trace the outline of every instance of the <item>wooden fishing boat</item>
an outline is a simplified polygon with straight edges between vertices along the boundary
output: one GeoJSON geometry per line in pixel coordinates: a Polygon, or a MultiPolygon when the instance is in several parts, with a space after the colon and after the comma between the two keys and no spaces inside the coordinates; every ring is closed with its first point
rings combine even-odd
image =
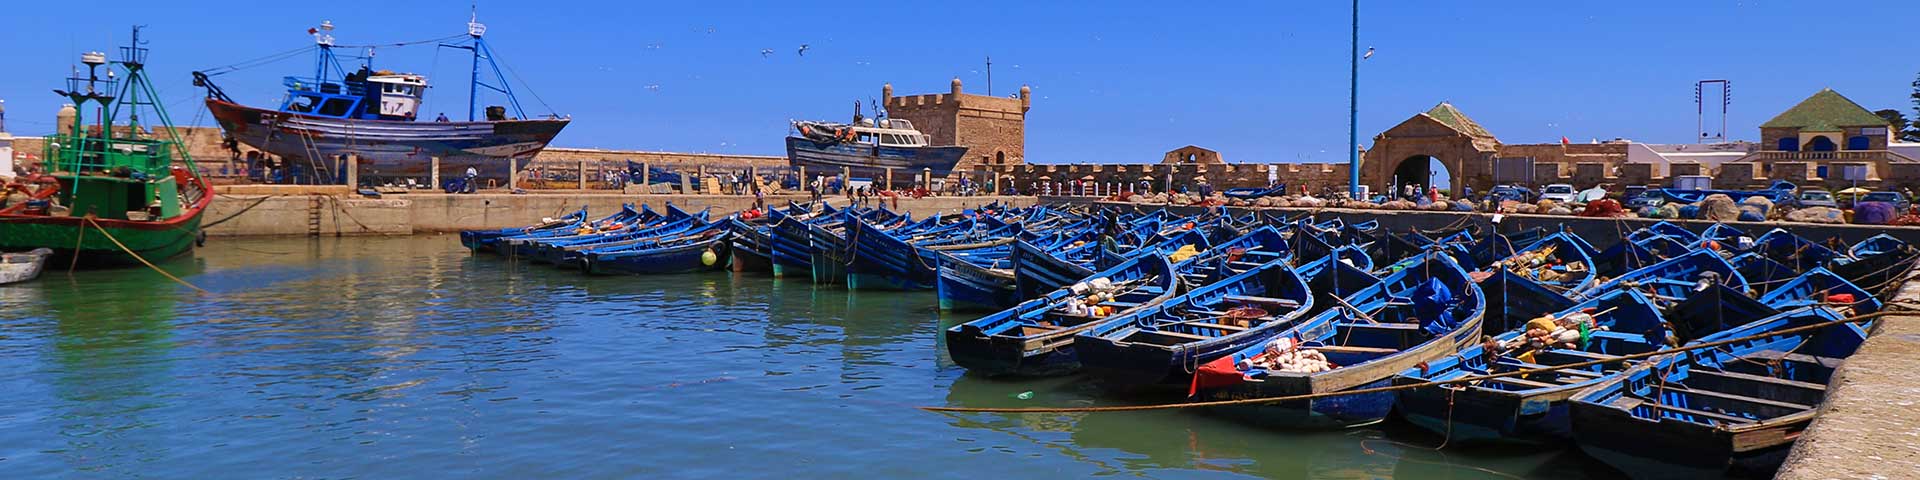
{"type": "MultiPolygon", "coordinates": [[[[1839,325],[1796,334],[1777,334],[1722,347],[1667,355],[1642,363],[1573,397],[1569,407],[1574,437],[1583,452],[1635,478],[1718,478],[1731,473],[1769,477],[1785,458],[1793,442],[1813,420],[1834,370],[1864,342],[1866,332],[1856,325],[1839,325]]],[[[1759,335],[1798,326],[1832,323],[1842,317],[1823,306],[1790,311],[1700,339],[1705,342],[1759,335]]]]}
{"type": "Polygon", "coordinates": [[[1633,241],[1643,241],[1658,236],[1665,236],[1676,240],[1683,244],[1692,244],[1697,242],[1701,239],[1700,235],[1681,226],[1667,221],[1659,221],[1654,224],[1641,228],[1629,233],[1626,240],[1633,241]]]}
{"type": "Polygon", "coordinates": [[[1741,237],[1746,237],[1747,233],[1740,228],[1722,223],[1716,223],[1711,225],[1700,233],[1699,236],[1702,241],[1713,241],[1718,242],[1723,245],[1733,245],[1738,244],[1741,237]]]}
{"type": "Polygon", "coordinates": [[[587,208],[583,206],[578,211],[558,218],[546,219],[537,224],[521,227],[515,227],[487,230],[464,230],[460,232],[460,239],[462,246],[472,251],[491,250],[493,246],[501,238],[528,234],[536,232],[558,230],[571,230],[578,227],[582,223],[586,221],[587,208]]]}
{"type": "Polygon", "coordinates": [[[1596,271],[1603,276],[1616,276],[1695,250],[1689,243],[1680,238],[1657,234],[1642,236],[1638,239],[1623,240],[1595,255],[1596,271]]]}
{"type": "Polygon", "coordinates": [[[717,270],[726,264],[728,222],[711,222],[694,228],[642,243],[610,249],[595,250],[587,253],[583,260],[583,270],[589,274],[623,273],[628,274],[665,274],[717,270]]]}
{"type": "Polygon", "coordinates": [[[1074,346],[1074,335],[1101,323],[1103,319],[1126,315],[1179,295],[1179,283],[1172,264],[1161,256],[1141,256],[1093,275],[1092,280],[1056,290],[1036,299],[1025,301],[1012,308],[950,328],[945,333],[947,350],[954,361],[971,372],[992,376],[1043,376],[1077,372],[1081,365],[1074,346]],[[1098,310],[1087,308],[1090,300],[1098,310]]]}
{"type": "Polygon", "coordinates": [[[729,256],[728,269],[736,273],[759,272],[771,272],[772,264],[770,249],[771,240],[766,223],[744,221],[737,218],[729,218],[729,256]]]}
{"type": "MultiPolygon", "coordinates": [[[[1247,346],[1199,368],[1191,389],[1201,401],[1265,398],[1386,386],[1395,374],[1441,358],[1478,339],[1486,310],[1483,295],[1456,260],[1441,251],[1423,253],[1419,265],[1393,273],[1380,284],[1278,334],[1276,338],[1247,346]],[[1318,361],[1268,365],[1262,363],[1274,356],[1288,356],[1318,361]]],[[[1285,428],[1337,428],[1375,423],[1387,417],[1394,402],[1394,393],[1386,392],[1287,402],[1213,407],[1208,411],[1258,425],[1285,428]]]]}
{"type": "Polygon", "coordinates": [[[863,211],[851,208],[835,218],[807,225],[808,251],[811,258],[811,279],[817,285],[845,285],[848,278],[848,265],[853,259],[853,245],[849,237],[852,221],[859,220],[869,222],[883,232],[890,232],[895,230],[918,231],[942,225],[942,218],[929,216],[916,222],[908,215],[893,212],[884,208],[863,211]]]}
{"type": "Polygon", "coordinates": [[[1825,268],[1818,267],[1792,279],[1759,298],[1761,303],[1783,311],[1806,306],[1823,306],[1834,310],[1845,316],[1863,315],[1878,312],[1883,305],[1875,295],[1825,268]]]}
{"type": "Polygon", "coordinates": [[[53,254],[53,250],[49,248],[38,248],[31,251],[25,252],[0,254],[0,285],[22,283],[33,280],[38,277],[47,261],[53,254]]]}
{"type": "Polygon", "coordinates": [[[1021,228],[1015,225],[987,232],[978,218],[970,217],[947,225],[935,225],[896,233],[884,231],[865,221],[856,218],[847,222],[846,239],[850,250],[845,269],[847,288],[857,290],[894,290],[907,291],[930,290],[935,288],[941,256],[924,246],[978,243],[990,238],[1003,238],[1017,235],[1021,228]]]}
{"type": "Polygon", "coordinates": [[[1573,305],[1574,301],[1566,297],[1566,293],[1590,288],[1596,282],[1592,246],[1570,233],[1562,232],[1546,237],[1512,256],[1496,262],[1480,283],[1488,304],[1487,323],[1489,331],[1504,331],[1547,313],[1563,310],[1573,305]]]}
{"type": "Polygon", "coordinates": [[[772,262],[772,273],[775,278],[792,277],[811,277],[811,263],[809,223],[828,220],[839,212],[829,204],[820,203],[821,212],[811,215],[792,215],[776,210],[769,213],[769,251],[772,262]]]}
{"type": "Polygon", "coordinates": [[[584,225],[571,232],[560,234],[548,232],[544,235],[535,237],[511,237],[500,242],[520,258],[525,258],[537,263],[549,263],[561,268],[576,267],[579,257],[576,253],[603,247],[632,243],[625,240],[655,235],[663,228],[678,224],[685,225],[687,220],[697,218],[702,221],[706,220],[707,210],[692,215],[669,204],[665,215],[660,214],[643,205],[637,214],[604,223],[584,225]]]}
{"type": "Polygon", "coordinates": [[[1721,284],[1715,284],[1701,288],[1697,285],[1688,292],[1685,299],[1677,302],[1666,299],[1655,300],[1656,304],[1661,305],[1666,319],[1678,338],[1697,338],[1747,323],[1753,320],[1776,315],[1781,310],[1761,302],[1744,291],[1721,284]]]}
{"type": "MultiPolygon", "coordinates": [[[[1652,301],[1635,290],[1621,288],[1543,317],[1547,322],[1511,329],[1485,342],[1468,345],[1455,354],[1398,373],[1392,384],[1403,386],[1610,358],[1658,350],[1666,344],[1669,334],[1660,311],[1652,301]],[[1531,340],[1526,329],[1542,329],[1563,319],[1576,325],[1567,328],[1578,336],[1573,347],[1531,340]],[[1580,323],[1590,327],[1582,331],[1580,323]]],[[[1497,442],[1551,444],[1572,437],[1566,400],[1583,389],[1597,384],[1606,376],[1626,369],[1624,364],[1610,363],[1517,377],[1503,377],[1467,384],[1418,387],[1397,391],[1395,411],[1412,424],[1445,436],[1449,442],[1497,442]]]]}
{"type": "Polygon", "coordinates": [[[1877,289],[1889,284],[1909,266],[1920,255],[1920,251],[1902,241],[1888,235],[1881,234],[1860,242],[1849,248],[1848,254],[1853,260],[1846,263],[1829,267],[1833,272],[1860,286],[1877,289]]]}
{"type": "Polygon", "coordinates": [[[660,220],[661,216],[643,204],[637,210],[630,204],[625,204],[621,211],[602,219],[565,230],[549,229],[537,230],[520,234],[498,238],[493,245],[503,253],[511,256],[534,259],[539,259],[538,252],[542,242],[557,241],[574,241],[594,239],[605,233],[622,231],[644,224],[660,220]]]}
{"type": "Polygon", "coordinates": [[[1049,292],[1088,277],[1096,273],[1092,268],[1093,258],[1101,250],[1097,241],[1048,249],[1023,240],[1015,240],[1009,255],[1015,281],[1016,295],[1023,300],[1039,298],[1049,292]]]}
{"type": "Polygon", "coordinates": [[[1824,245],[1801,237],[1783,229],[1776,228],[1757,238],[1753,246],[1745,251],[1761,254],[1790,267],[1797,271],[1806,271],[1818,267],[1825,267],[1850,261],[1851,258],[1824,245]]]}
{"type": "Polygon", "coordinates": [[[1583,300],[1611,290],[1628,286],[1653,290],[1652,298],[1662,301],[1676,302],[1686,299],[1707,277],[1716,277],[1715,283],[1744,292],[1748,287],[1748,281],[1717,251],[1697,250],[1628,272],[1596,286],[1570,293],[1568,297],[1583,300]]]}
{"type": "Polygon", "coordinates": [[[1754,291],[1763,294],[1799,275],[1800,271],[1790,266],[1782,264],[1776,260],[1757,252],[1739,254],[1728,260],[1749,282],[1754,291]]]}
{"type": "Polygon", "coordinates": [[[595,253],[620,251],[643,247],[707,224],[707,210],[691,216],[672,208],[667,219],[635,229],[624,230],[616,234],[590,239],[580,243],[563,245],[546,246],[538,250],[535,257],[544,259],[561,268],[582,268],[587,257],[595,253]]]}
{"type": "Polygon", "coordinates": [[[1097,240],[1089,222],[1081,221],[1050,233],[1030,230],[1023,225],[1023,234],[996,239],[972,245],[952,245],[934,248],[943,257],[937,268],[935,291],[939,307],[944,310],[967,310],[998,311],[1013,307],[1021,302],[1011,258],[1016,242],[1030,239],[1034,248],[1051,249],[1078,244],[1084,244],[1097,240]]]}
{"type": "Polygon", "coordinates": [[[1184,386],[1189,384],[1196,366],[1262,342],[1291,326],[1313,308],[1313,296],[1298,272],[1283,262],[1270,262],[1253,269],[1197,289],[1161,304],[1109,319],[1075,336],[1074,342],[1085,370],[1112,386],[1184,386]]]}

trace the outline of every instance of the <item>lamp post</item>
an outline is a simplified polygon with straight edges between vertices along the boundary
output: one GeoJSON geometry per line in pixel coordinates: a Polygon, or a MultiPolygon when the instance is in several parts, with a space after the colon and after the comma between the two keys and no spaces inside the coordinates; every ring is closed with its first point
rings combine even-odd
{"type": "Polygon", "coordinates": [[[1357,140],[1357,87],[1358,65],[1360,58],[1360,52],[1358,46],[1359,22],[1359,0],[1352,0],[1352,39],[1350,61],[1351,68],[1350,79],[1350,142],[1348,151],[1350,155],[1350,198],[1356,199],[1360,197],[1361,168],[1357,140]]]}

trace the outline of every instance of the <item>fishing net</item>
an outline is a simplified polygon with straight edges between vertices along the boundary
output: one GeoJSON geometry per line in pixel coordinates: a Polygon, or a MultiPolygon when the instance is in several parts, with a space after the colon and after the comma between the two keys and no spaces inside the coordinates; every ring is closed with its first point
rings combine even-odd
{"type": "Polygon", "coordinates": [[[1897,216],[1897,212],[1893,204],[1885,202],[1863,202],[1856,205],[1854,209],[1853,224],[1884,225],[1889,223],[1897,216]]]}

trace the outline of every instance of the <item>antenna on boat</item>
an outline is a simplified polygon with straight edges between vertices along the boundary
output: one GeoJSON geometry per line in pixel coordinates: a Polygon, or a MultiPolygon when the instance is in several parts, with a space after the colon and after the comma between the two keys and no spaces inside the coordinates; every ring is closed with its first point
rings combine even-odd
{"type": "Polygon", "coordinates": [[[313,36],[319,54],[316,60],[314,79],[316,83],[315,89],[328,82],[328,66],[333,65],[337,68],[338,61],[333,52],[334,38],[331,33],[335,28],[329,20],[325,20],[317,27],[309,28],[308,33],[313,36]]]}

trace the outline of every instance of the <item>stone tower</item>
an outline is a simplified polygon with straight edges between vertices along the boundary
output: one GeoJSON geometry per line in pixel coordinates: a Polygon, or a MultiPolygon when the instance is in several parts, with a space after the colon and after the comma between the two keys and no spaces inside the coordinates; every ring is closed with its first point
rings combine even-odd
{"type": "Polygon", "coordinates": [[[922,132],[932,137],[933,145],[966,145],[969,149],[955,168],[955,172],[963,172],[989,165],[1015,165],[1024,163],[1024,116],[1031,104],[1031,89],[1023,85],[1014,99],[962,93],[962,81],[956,78],[951,81],[949,93],[895,97],[891,84],[883,85],[883,103],[890,117],[909,120],[922,132]]]}

